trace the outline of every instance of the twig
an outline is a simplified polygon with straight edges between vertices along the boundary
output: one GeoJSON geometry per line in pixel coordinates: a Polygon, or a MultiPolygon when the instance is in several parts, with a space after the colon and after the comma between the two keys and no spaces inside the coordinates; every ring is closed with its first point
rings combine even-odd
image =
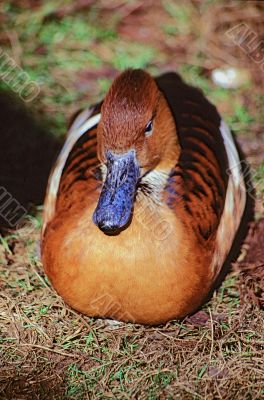
{"type": "Polygon", "coordinates": [[[78,358],[81,356],[79,355],[66,353],[59,350],[53,349],[43,346],[35,344],[24,343],[20,343],[20,346],[27,347],[32,347],[41,349],[47,351],[59,354],[67,357],[78,358]]]}

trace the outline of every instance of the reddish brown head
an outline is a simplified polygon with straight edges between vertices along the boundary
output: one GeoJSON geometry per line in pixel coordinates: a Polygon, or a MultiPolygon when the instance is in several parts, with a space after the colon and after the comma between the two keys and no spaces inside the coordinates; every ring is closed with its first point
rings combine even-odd
{"type": "Polygon", "coordinates": [[[101,120],[98,127],[99,156],[104,162],[105,158],[105,152],[109,150],[117,154],[121,154],[131,149],[135,150],[141,167],[148,169],[154,168],[161,160],[164,151],[167,145],[171,145],[170,134],[173,129],[175,142],[176,138],[175,126],[168,106],[162,94],[159,90],[154,79],[147,72],[139,70],[127,70],[117,77],[110,88],[104,100],[101,112],[101,120]]]}

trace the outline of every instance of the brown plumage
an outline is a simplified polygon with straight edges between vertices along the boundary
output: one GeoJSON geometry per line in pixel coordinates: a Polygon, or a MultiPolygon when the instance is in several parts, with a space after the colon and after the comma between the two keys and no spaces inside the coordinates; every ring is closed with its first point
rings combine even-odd
{"type": "Polygon", "coordinates": [[[128,70],[116,78],[103,102],[93,109],[84,111],[77,116],[71,128],[65,145],[51,174],[45,205],[42,245],[42,257],[45,270],[56,290],[72,307],[91,316],[109,317],[127,321],[151,324],[162,323],[176,317],[181,318],[197,309],[203,302],[214,284],[229,251],[242,217],[246,198],[244,182],[239,165],[239,158],[231,134],[214,107],[207,101],[199,90],[189,87],[175,73],[165,74],[155,80],[143,70],[128,70]]]}

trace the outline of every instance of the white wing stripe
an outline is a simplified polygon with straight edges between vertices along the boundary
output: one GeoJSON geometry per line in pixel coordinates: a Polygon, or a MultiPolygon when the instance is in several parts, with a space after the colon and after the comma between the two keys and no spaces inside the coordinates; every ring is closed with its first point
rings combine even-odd
{"type": "Polygon", "coordinates": [[[237,186],[241,184],[241,178],[243,178],[241,172],[241,165],[238,153],[231,133],[228,127],[225,122],[221,120],[220,130],[223,138],[224,143],[228,158],[229,170],[233,177],[235,185],[237,186]]]}
{"type": "Polygon", "coordinates": [[[46,195],[44,212],[43,219],[43,234],[47,224],[52,218],[54,214],[55,210],[56,203],[56,199],[59,187],[62,172],[68,157],[74,145],[81,136],[86,132],[97,124],[100,120],[101,114],[97,114],[89,118],[93,111],[93,109],[87,109],[77,116],[69,130],[68,135],[61,151],[57,159],[49,178],[47,190],[46,195]]]}
{"type": "Polygon", "coordinates": [[[220,130],[222,135],[228,159],[228,170],[229,176],[227,189],[224,208],[217,232],[214,252],[211,264],[211,271],[215,278],[218,275],[225,260],[230,250],[238,229],[245,209],[246,201],[246,189],[240,159],[231,133],[228,127],[222,119],[221,121],[220,130]]]}

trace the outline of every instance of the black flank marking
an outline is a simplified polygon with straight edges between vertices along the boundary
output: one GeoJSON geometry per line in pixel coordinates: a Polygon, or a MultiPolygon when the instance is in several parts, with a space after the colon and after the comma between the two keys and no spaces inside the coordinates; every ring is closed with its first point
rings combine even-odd
{"type": "Polygon", "coordinates": [[[181,128],[185,128],[190,130],[194,130],[198,129],[204,131],[204,135],[206,135],[210,137],[215,141],[219,141],[220,137],[219,136],[219,130],[217,127],[213,126],[208,127],[210,126],[204,124],[204,121],[200,120],[199,122],[196,117],[196,119],[192,118],[192,116],[189,116],[185,118],[184,117],[182,123],[181,128]]]}
{"type": "Polygon", "coordinates": [[[206,240],[208,240],[208,238],[209,238],[212,231],[211,226],[209,226],[207,230],[204,231],[200,225],[199,223],[198,225],[198,229],[201,236],[206,240]]]}
{"type": "MultiPolygon", "coordinates": [[[[190,162],[185,162],[184,165],[184,169],[185,167],[188,171],[189,170],[196,172],[201,178],[201,179],[211,192],[215,199],[215,194],[212,185],[212,181],[208,181],[208,180],[205,175],[194,163],[190,162]]],[[[206,193],[202,188],[203,194],[204,192],[206,196],[206,193]]],[[[198,184],[199,186],[197,187],[201,188],[201,186],[202,185],[198,184]]],[[[194,178],[193,180],[195,180],[194,178]]]]}
{"type": "Polygon", "coordinates": [[[66,189],[67,190],[69,190],[73,185],[79,181],[87,181],[88,178],[86,176],[82,175],[79,175],[81,176],[77,176],[79,177],[75,179],[71,182],[69,184],[66,189]]]}
{"type": "Polygon", "coordinates": [[[82,172],[81,170],[80,173],[76,176],[74,178],[71,182],[67,185],[66,190],[70,189],[76,182],[81,181],[87,181],[89,177],[85,175],[86,170],[84,168],[82,172]]]}
{"type": "Polygon", "coordinates": [[[79,152],[88,151],[88,149],[86,145],[84,148],[84,145],[95,139],[96,139],[97,135],[96,131],[94,134],[90,135],[87,133],[83,134],[74,145],[73,149],[71,151],[67,160],[67,166],[72,160],[79,152]]]}
{"type": "MultiPolygon", "coordinates": [[[[90,147],[89,146],[85,147],[77,148],[79,149],[75,148],[71,151],[70,155],[67,160],[67,165],[69,165],[75,157],[78,157],[83,154],[89,151],[89,148],[93,147],[91,146],[95,146],[96,142],[95,142],[91,143],[90,147]]],[[[90,142],[90,140],[88,141],[90,142]]],[[[92,142],[92,139],[91,141],[92,142]]]]}
{"type": "Polygon", "coordinates": [[[208,131],[208,129],[210,133],[213,132],[215,136],[216,135],[219,135],[220,126],[221,125],[217,126],[211,121],[207,119],[205,119],[202,112],[201,113],[200,115],[198,114],[194,111],[193,113],[188,112],[188,113],[185,112],[181,114],[181,115],[184,120],[188,120],[192,119],[194,122],[194,126],[198,123],[204,129],[208,131]],[[203,117],[200,116],[202,115],[203,117]]]}
{"type": "Polygon", "coordinates": [[[207,194],[202,185],[201,185],[197,183],[196,184],[194,188],[193,188],[191,192],[197,197],[201,200],[203,199],[203,196],[207,196],[207,194]]]}
{"type": "MultiPolygon", "coordinates": [[[[173,170],[170,176],[170,178],[176,177],[178,176],[182,178],[184,182],[189,180],[193,180],[193,176],[189,173],[187,172],[189,171],[184,170],[180,169],[182,170],[176,169],[178,170],[173,170]]],[[[180,167],[182,166],[178,165],[179,168],[182,168],[180,167]]]]}
{"type": "MultiPolygon", "coordinates": [[[[195,151],[203,156],[207,158],[207,154],[205,150],[198,144],[195,141],[193,144],[192,140],[195,139],[197,139],[193,137],[195,136],[189,137],[191,136],[184,138],[184,142],[188,141],[189,142],[191,141],[191,143],[189,143],[189,146],[188,148],[184,148],[184,151],[191,151],[189,150],[195,151]]],[[[207,145],[208,149],[210,148],[207,145]]],[[[204,142],[203,144],[205,144],[204,142]]]]}
{"type": "Polygon", "coordinates": [[[177,169],[174,168],[170,173],[169,177],[171,178],[175,176],[178,176],[183,177],[183,172],[181,170],[177,169]]]}
{"type": "Polygon", "coordinates": [[[70,173],[77,169],[78,171],[79,166],[85,162],[86,161],[94,159],[96,160],[96,162],[90,165],[89,164],[89,168],[93,165],[95,165],[98,161],[97,157],[97,153],[98,152],[94,151],[87,154],[76,162],[67,170],[67,173],[70,173]]]}
{"type": "MultiPolygon", "coordinates": [[[[190,159],[196,162],[202,163],[201,162],[201,160],[195,156],[195,153],[197,153],[202,157],[211,165],[215,168],[217,168],[217,167],[213,162],[207,155],[197,151],[196,149],[192,148],[186,148],[181,158],[184,160],[186,160],[190,159]]],[[[217,158],[216,160],[218,164],[218,169],[220,170],[221,168],[220,163],[219,165],[217,158]]]]}
{"type": "Polygon", "coordinates": [[[185,147],[191,146],[185,142],[192,138],[192,137],[198,140],[202,143],[206,145],[213,153],[217,158],[217,150],[219,150],[219,145],[213,136],[209,136],[204,132],[196,129],[192,127],[191,128],[187,127],[183,127],[182,130],[184,131],[188,131],[182,138],[181,140],[183,148],[183,153],[185,149],[185,147]]]}
{"type": "MultiPolygon", "coordinates": [[[[186,186],[188,187],[189,181],[192,182],[193,182],[194,186],[191,190],[191,194],[192,193],[197,197],[200,199],[202,199],[202,195],[207,196],[207,193],[202,185],[196,180],[194,175],[192,173],[185,169],[186,170],[178,170],[173,172],[171,176],[174,177],[174,176],[178,176],[182,178],[186,186]]],[[[203,183],[205,184],[206,182],[206,186],[210,186],[210,183],[206,180],[207,181],[203,183]]],[[[199,170],[199,172],[197,171],[199,174],[200,175],[201,175],[199,170]]]]}
{"type": "Polygon", "coordinates": [[[140,182],[139,181],[138,188],[143,194],[147,196],[151,195],[152,191],[152,187],[149,184],[140,182]]]}
{"type": "MultiPolygon", "coordinates": [[[[183,163],[183,168],[191,169],[199,173],[203,180],[211,187],[211,185],[206,179],[204,175],[200,170],[195,164],[196,164],[200,165],[201,163],[199,159],[193,155],[191,157],[186,154],[184,154],[181,158],[184,164],[183,163]]],[[[208,168],[207,167],[206,172],[208,176],[213,182],[217,190],[219,195],[223,197],[224,195],[224,191],[222,187],[221,188],[220,183],[219,181],[213,172],[208,168]]],[[[221,174],[220,175],[222,178],[221,174]]]]}
{"type": "Polygon", "coordinates": [[[190,149],[196,151],[207,159],[208,159],[208,155],[204,149],[204,148],[201,147],[201,143],[202,144],[207,147],[208,151],[210,151],[213,155],[215,158],[215,160],[219,166],[220,167],[221,167],[221,163],[220,163],[218,158],[216,154],[215,155],[215,150],[210,147],[205,141],[201,141],[200,139],[193,135],[191,136],[186,136],[184,139],[184,143],[187,145],[184,151],[186,151],[190,149]],[[196,142],[198,141],[196,140],[200,141],[200,144],[196,142]],[[195,140],[195,142],[192,141],[195,140]],[[187,143],[186,142],[188,142],[188,146],[187,143]]]}
{"type": "Polygon", "coordinates": [[[96,125],[84,133],[82,135],[77,141],[74,146],[74,147],[79,148],[83,146],[86,142],[96,138],[97,136],[97,130],[96,132],[97,125],[96,125]],[[90,132],[94,130],[95,130],[94,133],[92,133],[90,132]]]}
{"type": "MultiPolygon", "coordinates": [[[[200,170],[194,161],[187,158],[187,160],[181,160],[180,159],[179,164],[183,170],[189,170],[194,171],[200,175],[202,179],[204,178],[203,175],[202,171],[200,170]]],[[[202,164],[199,161],[198,165],[202,164]]]]}
{"type": "MultiPolygon", "coordinates": [[[[220,172],[221,170],[222,176],[226,168],[226,154],[223,145],[218,136],[217,137],[209,136],[204,132],[199,131],[192,127],[190,128],[183,127],[182,129],[185,133],[186,129],[189,132],[187,132],[181,136],[181,144],[183,148],[183,154],[186,149],[191,147],[189,140],[192,138],[194,138],[200,141],[209,148],[214,155],[215,159],[220,167],[220,172]]],[[[197,149],[198,153],[200,151],[197,149]]]]}
{"type": "Polygon", "coordinates": [[[213,203],[213,200],[210,204],[211,207],[216,216],[219,217],[220,213],[220,207],[219,202],[215,201],[213,203]]]}
{"type": "Polygon", "coordinates": [[[193,213],[191,209],[187,203],[184,203],[184,208],[192,217],[193,215],[193,213]]]}
{"type": "Polygon", "coordinates": [[[184,201],[189,202],[191,201],[190,197],[188,193],[185,193],[181,195],[181,197],[184,201]]]}
{"type": "Polygon", "coordinates": [[[215,186],[220,197],[224,197],[225,189],[224,191],[223,186],[221,186],[220,182],[217,178],[213,173],[212,171],[208,170],[207,169],[207,173],[210,179],[211,178],[213,181],[215,186]]]}

